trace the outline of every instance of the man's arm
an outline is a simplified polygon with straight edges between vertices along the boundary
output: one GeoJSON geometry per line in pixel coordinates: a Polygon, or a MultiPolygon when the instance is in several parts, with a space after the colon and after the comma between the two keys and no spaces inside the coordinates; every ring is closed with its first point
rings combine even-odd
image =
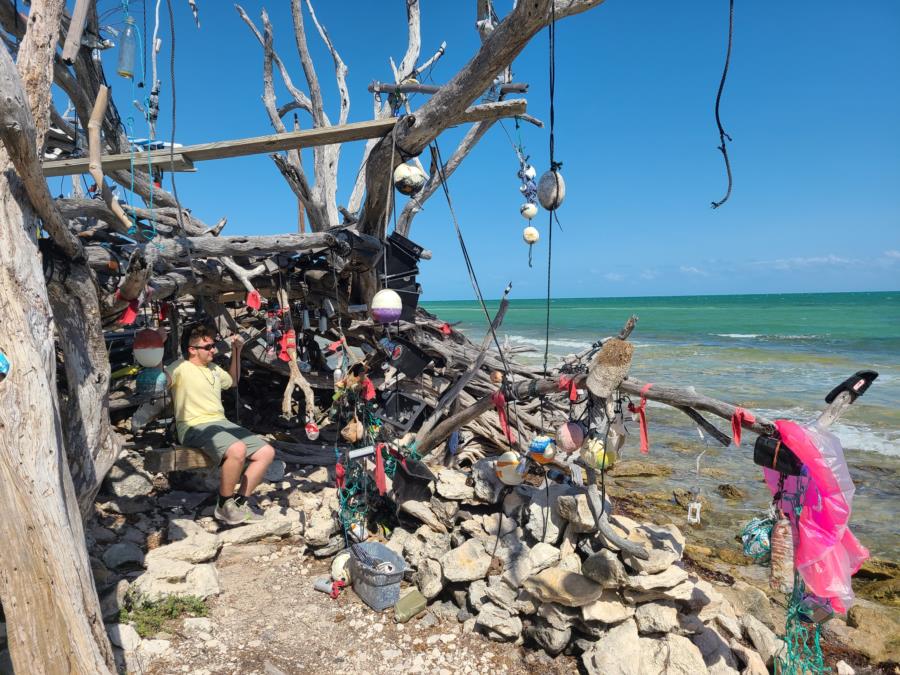
{"type": "Polygon", "coordinates": [[[244,343],[241,337],[237,334],[232,336],[231,343],[231,357],[228,372],[232,379],[232,386],[237,387],[240,377],[241,363],[240,365],[242,348],[244,343]]]}

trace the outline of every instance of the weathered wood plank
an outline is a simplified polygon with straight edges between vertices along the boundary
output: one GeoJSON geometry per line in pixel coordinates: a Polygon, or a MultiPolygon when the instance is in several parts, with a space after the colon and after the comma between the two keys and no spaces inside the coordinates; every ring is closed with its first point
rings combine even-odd
{"type": "Polygon", "coordinates": [[[204,453],[199,449],[186,446],[177,445],[167,448],[151,449],[144,454],[144,467],[152,473],[167,473],[177,470],[189,470],[215,467],[214,462],[204,453]]]}
{"type": "Polygon", "coordinates": [[[88,11],[92,5],[92,0],[76,0],[75,6],[67,33],[62,55],[63,61],[67,64],[73,64],[81,46],[83,32],[87,18],[88,11]]]}

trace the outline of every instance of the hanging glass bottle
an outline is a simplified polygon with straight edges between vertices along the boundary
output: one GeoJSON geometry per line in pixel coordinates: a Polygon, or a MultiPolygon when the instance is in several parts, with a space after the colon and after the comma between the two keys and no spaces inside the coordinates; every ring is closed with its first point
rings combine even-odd
{"type": "Polygon", "coordinates": [[[121,35],[119,49],[117,68],[117,72],[120,76],[128,78],[134,78],[134,73],[137,41],[135,19],[131,16],[127,16],[125,20],[125,27],[121,35]]]}

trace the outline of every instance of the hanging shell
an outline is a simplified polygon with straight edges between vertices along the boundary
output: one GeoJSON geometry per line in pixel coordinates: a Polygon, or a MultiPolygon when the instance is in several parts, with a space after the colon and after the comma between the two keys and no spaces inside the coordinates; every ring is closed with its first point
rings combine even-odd
{"type": "Polygon", "coordinates": [[[792,527],[790,522],[782,513],[781,516],[773,527],[771,535],[771,552],[770,585],[773,589],[785,593],[791,593],[794,585],[794,548],[792,527]]]}
{"type": "Polygon", "coordinates": [[[542,175],[538,184],[538,198],[541,205],[544,209],[551,211],[558,209],[562,204],[565,198],[565,184],[561,173],[557,170],[549,170],[542,175]]]}
{"type": "Polygon", "coordinates": [[[423,186],[427,179],[427,175],[415,164],[400,163],[394,170],[393,177],[395,188],[404,195],[411,195],[417,193],[423,186]]]}
{"type": "Polygon", "coordinates": [[[529,244],[533,244],[537,242],[540,238],[540,234],[536,227],[531,226],[527,226],[523,231],[523,238],[525,242],[529,244]]]}
{"type": "Polygon", "coordinates": [[[536,204],[529,202],[527,202],[520,207],[520,214],[528,220],[532,219],[536,216],[538,212],[538,208],[536,204]]]}

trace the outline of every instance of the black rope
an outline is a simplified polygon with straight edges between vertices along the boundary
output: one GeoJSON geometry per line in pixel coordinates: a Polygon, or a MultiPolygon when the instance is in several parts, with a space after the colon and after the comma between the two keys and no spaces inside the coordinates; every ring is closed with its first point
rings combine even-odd
{"type": "MultiPolygon", "coordinates": [[[[730,143],[732,139],[724,129],[720,117],[720,103],[728,71],[733,40],[734,8],[734,0],[729,0],[730,9],[729,16],[728,42],[724,67],[717,94],[715,106],[715,116],[720,138],[720,145],[718,148],[722,154],[724,159],[728,183],[726,194],[719,202],[712,202],[711,206],[715,209],[720,207],[729,199],[732,189],[732,173],[726,147],[726,138],[730,143]]],[[[551,109],[551,126],[552,124],[552,107],[551,109]]]]}

